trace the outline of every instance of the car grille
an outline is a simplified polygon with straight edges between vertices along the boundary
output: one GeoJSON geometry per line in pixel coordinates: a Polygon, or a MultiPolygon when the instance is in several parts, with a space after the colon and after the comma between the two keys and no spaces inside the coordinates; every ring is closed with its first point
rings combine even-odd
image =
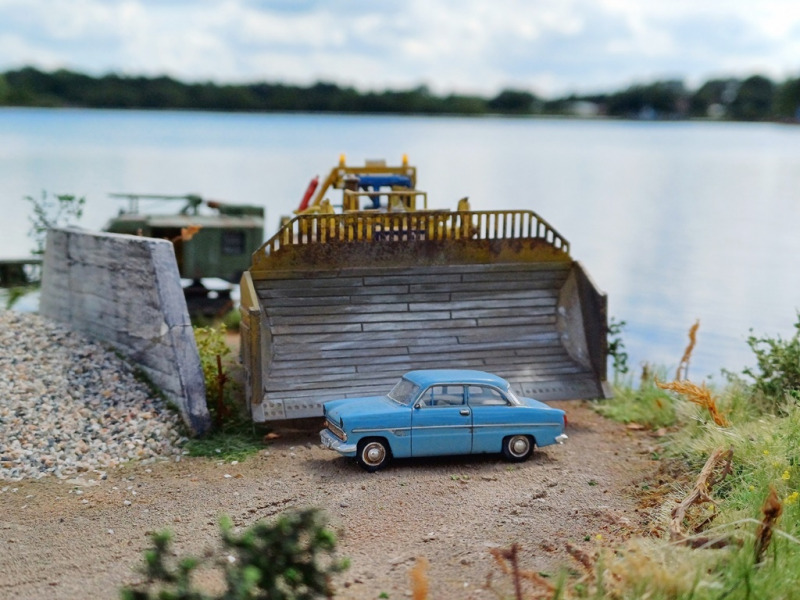
{"type": "Polygon", "coordinates": [[[346,441],[347,437],[343,430],[338,426],[329,420],[326,420],[327,428],[338,438],[343,441],[346,441]]]}

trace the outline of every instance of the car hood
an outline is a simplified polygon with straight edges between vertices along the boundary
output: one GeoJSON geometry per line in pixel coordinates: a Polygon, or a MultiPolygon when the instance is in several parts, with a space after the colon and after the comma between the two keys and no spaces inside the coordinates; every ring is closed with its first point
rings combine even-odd
{"type": "Polygon", "coordinates": [[[384,395],[379,396],[351,398],[329,401],[324,403],[326,416],[335,423],[339,423],[341,418],[346,418],[394,414],[402,407],[384,395]]]}

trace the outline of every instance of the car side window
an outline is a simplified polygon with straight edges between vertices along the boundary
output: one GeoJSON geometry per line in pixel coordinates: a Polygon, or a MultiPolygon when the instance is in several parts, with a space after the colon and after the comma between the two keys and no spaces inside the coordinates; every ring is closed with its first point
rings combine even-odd
{"type": "Polygon", "coordinates": [[[423,407],[459,406],[465,404],[464,390],[464,386],[460,385],[434,385],[429,388],[422,394],[418,400],[418,404],[423,407]]]}
{"type": "Polygon", "coordinates": [[[474,406],[504,406],[509,404],[508,400],[496,389],[490,387],[473,385],[468,388],[469,405],[474,406]]]}

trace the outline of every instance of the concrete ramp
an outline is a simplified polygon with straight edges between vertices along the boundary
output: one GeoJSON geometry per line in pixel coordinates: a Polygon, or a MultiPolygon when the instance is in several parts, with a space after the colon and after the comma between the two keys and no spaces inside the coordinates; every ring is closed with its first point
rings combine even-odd
{"type": "Polygon", "coordinates": [[[289,256],[264,248],[242,280],[242,357],[247,369],[248,402],[255,421],[320,416],[324,400],[387,392],[401,374],[412,369],[467,368],[489,371],[508,379],[517,391],[537,399],[550,400],[606,397],[606,298],[593,285],[578,262],[572,261],[566,252],[535,241],[507,243],[474,239],[452,240],[446,244],[430,239],[395,240],[395,244],[375,241],[374,236],[357,244],[294,245],[289,256]]]}

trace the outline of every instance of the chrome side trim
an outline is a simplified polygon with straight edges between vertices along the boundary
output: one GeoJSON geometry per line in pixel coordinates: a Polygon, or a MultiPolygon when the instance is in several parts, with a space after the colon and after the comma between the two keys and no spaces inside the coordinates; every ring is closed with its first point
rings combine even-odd
{"type": "Polygon", "coordinates": [[[393,433],[410,431],[412,427],[396,427],[392,428],[355,428],[351,431],[355,434],[358,433],[386,433],[384,432],[393,433]]]}
{"type": "Polygon", "coordinates": [[[510,423],[499,423],[497,424],[490,424],[472,425],[473,429],[490,428],[505,428],[526,429],[533,428],[537,429],[550,428],[557,424],[550,424],[546,423],[536,424],[510,423]]]}

